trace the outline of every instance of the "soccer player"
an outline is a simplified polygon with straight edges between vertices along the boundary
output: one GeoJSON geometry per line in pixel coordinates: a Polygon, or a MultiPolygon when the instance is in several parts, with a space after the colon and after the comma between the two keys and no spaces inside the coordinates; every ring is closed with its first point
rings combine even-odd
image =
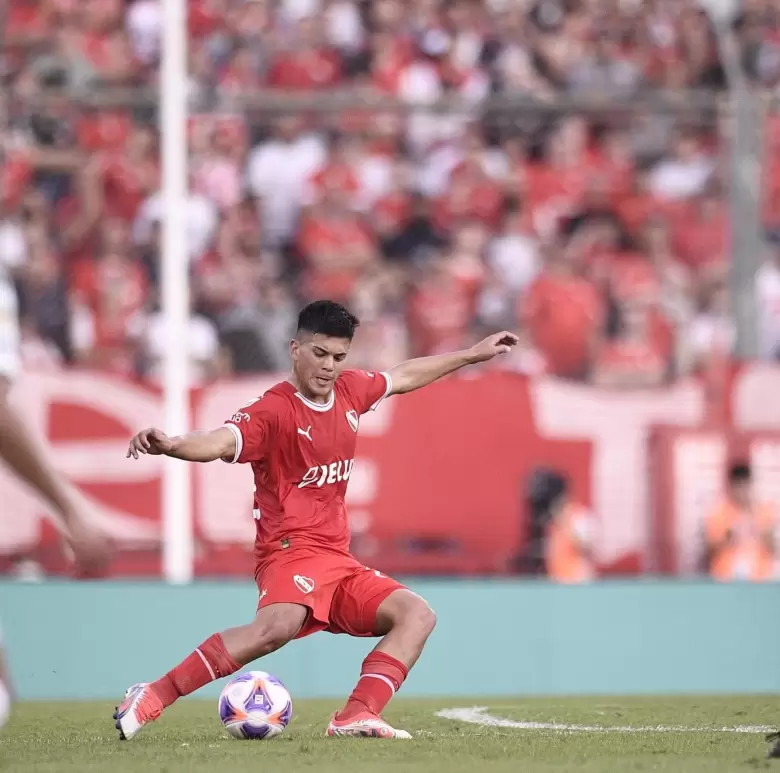
{"type": "Polygon", "coordinates": [[[410,360],[383,374],[343,369],[358,320],[338,303],[317,300],[300,311],[297,333],[290,345],[292,376],[241,408],[219,429],[170,438],[157,428],[145,429],[133,437],[127,455],[162,454],[192,462],[222,461],[250,464],[254,472],[256,536],[255,551],[259,605],[253,622],[212,635],[158,681],[130,686],[114,716],[120,738],[129,740],[179,698],[283,646],[291,640],[322,631],[382,639],[363,662],[360,679],[344,707],[331,718],[326,734],[409,739],[409,733],[392,727],[379,716],[417,660],[435,624],[434,613],[423,599],[391,578],[365,566],[350,555],[345,496],[353,466],[360,415],[376,408],[387,396],[414,391],[466,365],[482,362],[509,351],[519,340],[510,332],[499,333],[464,351],[410,360]]]}
{"type": "MultiPolygon", "coordinates": [[[[77,562],[88,572],[100,568],[108,558],[108,542],[103,534],[91,526],[79,510],[73,487],[55,470],[43,448],[37,443],[9,398],[12,383],[20,368],[18,320],[15,291],[0,265],[0,458],[18,477],[46,499],[60,517],[60,525],[77,562]]],[[[2,646],[0,642],[0,727],[5,723],[10,712],[11,689],[2,646]]]]}

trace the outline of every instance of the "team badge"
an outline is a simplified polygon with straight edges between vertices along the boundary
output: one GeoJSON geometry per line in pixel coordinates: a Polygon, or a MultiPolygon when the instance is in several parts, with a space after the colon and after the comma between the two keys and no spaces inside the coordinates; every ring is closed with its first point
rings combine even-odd
{"type": "Polygon", "coordinates": [[[301,591],[305,594],[311,593],[314,589],[315,585],[313,580],[309,578],[299,575],[294,575],[293,579],[296,586],[301,591]]]}
{"type": "Polygon", "coordinates": [[[359,419],[357,412],[354,410],[350,410],[346,412],[346,417],[349,424],[355,433],[358,431],[359,419]]]}

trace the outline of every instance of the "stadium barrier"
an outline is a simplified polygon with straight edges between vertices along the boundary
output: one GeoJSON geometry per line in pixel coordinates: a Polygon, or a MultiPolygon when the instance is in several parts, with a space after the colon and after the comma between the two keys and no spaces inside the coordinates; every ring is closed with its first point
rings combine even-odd
{"type": "MultiPolygon", "coordinates": [[[[780,617],[777,613],[777,585],[721,585],[675,581],[607,582],[593,586],[563,587],[540,582],[494,581],[413,582],[412,587],[427,597],[437,612],[439,624],[403,691],[408,696],[470,697],[506,695],[645,694],[729,694],[780,692],[780,617]]],[[[256,589],[250,584],[197,583],[179,588],[155,583],[54,583],[40,585],[0,583],[0,605],[13,675],[22,699],[116,699],[130,683],[159,676],[216,630],[248,620],[256,605],[256,589]]],[[[371,641],[322,633],[294,643],[258,663],[284,680],[294,697],[342,697],[350,691],[371,641]]],[[[214,697],[220,685],[212,685],[198,695],[214,697]]]]}
{"type": "MultiPolygon", "coordinates": [[[[611,392],[545,378],[534,380],[496,371],[469,371],[414,394],[385,401],[378,411],[362,417],[357,459],[350,479],[348,503],[357,554],[367,563],[393,574],[504,574],[525,540],[527,515],[522,499],[527,477],[538,464],[556,467],[571,478],[575,498],[591,506],[598,520],[597,559],[604,572],[688,574],[696,570],[702,519],[721,487],[728,451],[749,451],[758,471],[759,496],[780,500],[780,368],[754,365],[737,370],[726,393],[726,425],[710,425],[706,386],[694,380],[647,392],[611,392]]],[[[21,380],[15,395],[20,411],[52,445],[57,462],[89,498],[106,527],[123,549],[111,573],[116,577],[160,576],[161,464],[158,458],[125,459],[128,438],[139,427],[162,424],[163,405],[158,391],[103,374],[76,372],[30,375],[21,380]]],[[[196,573],[200,577],[252,577],[252,479],[247,467],[215,463],[193,467],[196,573]]],[[[55,531],[45,522],[43,507],[0,468],[0,572],[18,567],[23,558],[54,573],[65,568],[55,531]]],[[[193,427],[215,427],[279,379],[278,375],[214,384],[193,392],[193,427]]]]}

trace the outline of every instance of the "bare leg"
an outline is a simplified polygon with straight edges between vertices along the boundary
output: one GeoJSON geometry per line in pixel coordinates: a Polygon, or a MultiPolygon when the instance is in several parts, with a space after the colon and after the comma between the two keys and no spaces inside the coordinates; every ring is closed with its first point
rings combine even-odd
{"type": "Polygon", "coordinates": [[[434,613],[421,597],[406,589],[399,589],[390,594],[380,605],[377,611],[375,633],[385,634],[379,643],[363,662],[360,679],[343,709],[333,719],[328,728],[328,735],[353,735],[384,738],[410,738],[408,732],[390,727],[379,715],[403,683],[410,669],[417,661],[436,622],[434,613]]]}
{"type": "Polygon", "coordinates": [[[121,739],[129,739],[136,735],[145,725],[159,717],[163,710],[182,697],[219,678],[233,674],[246,664],[278,649],[295,637],[306,620],[307,608],[297,604],[280,603],[261,608],[252,622],[211,636],[176,666],[155,682],[136,685],[130,688],[122,705],[118,707],[114,716],[121,739]]]}
{"type": "Polygon", "coordinates": [[[255,620],[247,625],[231,628],[222,632],[221,636],[226,650],[236,662],[245,665],[282,647],[299,633],[305,621],[308,612],[307,608],[296,604],[279,603],[270,605],[258,611],[255,620]]]}
{"type": "Polygon", "coordinates": [[[78,560],[86,567],[97,567],[107,559],[107,543],[104,537],[85,523],[79,512],[69,484],[54,468],[45,450],[36,440],[21,420],[18,413],[10,404],[8,398],[9,384],[0,376],[0,457],[17,476],[45,498],[61,518],[67,532],[67,537],[78,560]]]}
{"type": "Polygon", "coordinates": [[[282,647],[297,635],[306,619],[307,608],[290,602],[270,605],[259,610],[251,623],[229,629],[210,637],[183,661],[151,685],[165,708],[182,696],[193,692],[216,678],[230,675],[245,665],[282,647]]]}
{"type": "Polygon", "coordinates": [[[13,691],[10,679],[10,674],[6,662],[4,649],[0,643],[0,729],[5,725],[10,715],[13,696],[13,691]]]}
{"type": "Polygon", "coordinates": [[[426,602],[419,596],[411,591],[405,589],[393,592],[378,608],[377,617],[377,632],[385,634],[373,651],[383,652],[403,663],[410,670],[420,657],[427,640],[434,629],[436,621],[435,615],[426,602]]]}
{"type": "Polygon", "coordinates": [[[54,469],[45,451],[38,443],[20,419],[18,413],[10,404],[8,398],[9,387],[6,381],[0,377],[0,456],[17,476],[43,496],[67,523],[76,513],[76,508],[64,479],[54,469]]]}

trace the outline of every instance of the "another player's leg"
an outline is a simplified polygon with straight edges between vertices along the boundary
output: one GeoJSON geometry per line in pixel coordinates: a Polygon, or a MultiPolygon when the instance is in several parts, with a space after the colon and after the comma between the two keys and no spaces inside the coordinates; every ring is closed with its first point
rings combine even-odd
{"type": "Polygon", "coordinates": [[[780,758],[780,732],[776,732],[770,734],[766,736],[766,740],[772,744],[772,745],[767,755],[768,758],[780,758]]]}
{"type": "Polygon", "coordinates": [[[376,611],[374,634],[384,636],[377,646],[363,661],[360,678],[344,708],[333,717],[326,732],[331,736],[349,735],[366,737],[407,739],[411,737],[408,732],[393,728],[380,717],[381,713],[407,677],[409,671],[418,659],[430,634],[434,629],[436,620],[433,611],[421,597],[409,590],[399,588],[386,597],[379,605],[376,611]]]}
{"type": "Polygon", "coordinates": [[[5,657],[5,653],[1,641],[0,644],[0,729],[4,726],[10,717],[12,700],[13,693],[10,680],[10,676],[5,657]]]}
{"type": "Polygon", "coordinates": [[[282,647],[299,633],[306,619],[308,608],[296,604],[281,603],[270,605],[259,610],[253,622],[211,636],[175,667],[155,682],[137,684],[129,688],[122,703],[114,715],[121,739],[131,739],[147,724],[158,718],[163,711],[180,697],[190,694],[212,681],[233,674],[243,666],[282,647]]]}
{"type": "Polygon", "coordinates": [[[21,419],[18,412],[10,403],[8,397],[10,386],[7,380],[0,375],[0,457],[16,475],[33,488],[49,502],[61,517],[67,530],[66,536],[80,564],[87,569],[99,567],[107,558],[107,543],[103,535],[88,525],[80,513],[73,487],[53,467],[44,448],[38,443],[21,419]]]}

